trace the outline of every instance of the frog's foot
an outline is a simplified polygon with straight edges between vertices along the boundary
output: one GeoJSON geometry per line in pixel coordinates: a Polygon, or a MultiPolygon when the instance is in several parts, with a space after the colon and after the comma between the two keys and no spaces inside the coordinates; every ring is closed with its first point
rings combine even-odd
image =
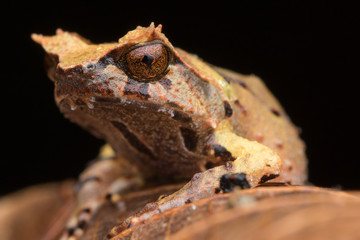
{"type": "Polygon", "coordinates": [[[120,159],[113,158],[112,156],[100,156],[101,158],[85,170],[81,175],[78,183],[75,189],[76,195],[76,206],[66,226],[66,229],[61,238],[62,240],[69,239],[74,240],[79,238],[83,233],[90,219],[106,201],[110,201],[116,203],[123,193],[137,188],[142,185],[142,178],[140,178],[135,169],[120,159]]]}
{"type": "Polygon", "coordinates": [[[109,234],[108,239],[116,236],[126,229],[142,224],[146,224],[147,220],[162,213],[167,210],[200,200],[201,199],[210,197],[220,192],[230,192],[235,185],[245,188],[253,187],[259,184],[279,176],[281,168],[281,160],[277,154],[269,148],[256,142],[247,140],[234,134],[229,134],[227,139],[217,138],[216,143],[224,146],[232,152],[236,157],[234,161],[229,161],[224,165],[212,168],[203,172],[195,174],[191,180],[180,190],[154,203],[147,204],[144,209],[139,212],[135,215],[130,217],[118,226],[114,227],[109,234]]]}

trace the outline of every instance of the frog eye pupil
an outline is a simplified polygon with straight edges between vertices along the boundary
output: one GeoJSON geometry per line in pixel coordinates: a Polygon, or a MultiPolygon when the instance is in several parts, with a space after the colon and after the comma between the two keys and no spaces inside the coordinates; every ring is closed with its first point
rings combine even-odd
{"type": "Polygon", "coordinates": [[[154,58],[148,55],[144,55],[141,61],[142,63],[146,64],[148,68],[151,68],[151,66],[154,60],[154,58]]]}
{"type": "Polygon", "coordinates": [[[169,64],[169,53],[166,47],[161,43],[155,42],[157,43],[150,43],[133,49],[125,54],[122,59],[122,64],[126,73],[130,77],[140,81],[148,81],[158,79],[165,74],[169,64]]]}

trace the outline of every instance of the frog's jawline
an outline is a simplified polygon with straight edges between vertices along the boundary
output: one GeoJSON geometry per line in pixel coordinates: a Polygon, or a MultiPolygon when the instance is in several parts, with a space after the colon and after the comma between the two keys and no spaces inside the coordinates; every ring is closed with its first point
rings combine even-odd
{"type": "Polygon", "coordinates": [[[199,127],[205,125],[193,116],[175,108],[173,106],[159,105],[145,101],[116,98],[102,97],[95,97],[92,103],[93,107],[89,108],[84,102],[77,101],[77,108],[72,110],[69,103],[75,101],[65,98],[59,102],[59,107],[66,117],[75,122],[96,136],[105,140],[111,144],[116,152],[121,156],[133,162],[146,171],[151,175],[157,175],[162,177],[179,176],[188,178],[200,170],[199,162],[204,162],[212,157],[204,153],[209,141],[212,131],[210,127],[205,131],[199,127]]]}

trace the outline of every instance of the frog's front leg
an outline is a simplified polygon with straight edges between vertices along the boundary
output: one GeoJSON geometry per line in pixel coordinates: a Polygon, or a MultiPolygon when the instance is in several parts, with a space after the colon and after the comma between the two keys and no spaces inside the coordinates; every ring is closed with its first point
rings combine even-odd
{"type": "MultiPolygon", "coordinates": [[[[191,180],[180,190],[154,203],[149,204],[139,213],[129,218],[120,225],[113,228],[109,234],[109,238],[113,237],[120,233],[124,230],[144,222],[148,219],[169,209],[199,200],[205,198],[210,197],[217,193],[222,188],[221,183],[225,176],[235,176],[240,177],[240,182],[242,177],[246,176],[245,185],[249,184],[252,188],[258,184],[274,178],[280,175],[282,164],[281,160],[277,153],[265,146],[255,141],[250,141],[233,133],[228,122],[223,122],[221,126],[214,132],[215,140],[213,143],[216,153],[216,148],[226,151],[225,155],[230,155],[234,160],[228,162],[224,165],[212,168],[203,172],[195,174],[191,180]]],[[[227,190],[223,189],[224,193],[227,190]]]]}
{"type": "Polygon", "coordinates": [[[111,148],[109,145],[105,145],[101,151],[98,160],[88,167],[80,176],[75,189],[76,197],[76,206],[67,224],[66,229],[61,238],[62,240],[69,239],[77,239],[82,235],[87,223],[105,201],[111,201],[116,202],[123,193],[141,186],[143,181],[135,168],[123,160],[115,157],[111,148]]]}

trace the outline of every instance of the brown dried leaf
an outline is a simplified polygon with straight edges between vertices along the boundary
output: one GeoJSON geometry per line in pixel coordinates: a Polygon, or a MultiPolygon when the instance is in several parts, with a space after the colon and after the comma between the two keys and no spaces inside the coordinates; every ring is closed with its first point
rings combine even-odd
{"type": "Polygon", "coordinates": [[[0,240],[11,240],[34,239],[48,240],[57,239],[60,235],[66,221],[70,214],[73,207],[74,199],[73,193],[74,181],[67,181],[60,183],[51,183],[30,187],[4,197],[0,199],[0,240]]]}
{"type": "MultiPolygon", "coordinates": [[[[219,194],[213,197],[194,202],[190,202],[182,207],[174,208],[154,216],[145,222],[139,223],[125,230],[112,239],[148,239],[195,240],[257,239],[277,240],[288,239],[360,239],[360,233],[358,229],[360,225],[360,192],[349,193],[321,188],[304,186],[289,186],[271,183],[253,189],[239,190],[226,194],[219,194]]],[[[60,184],[51,184],[30,188],[6,197],[0,200],[0,239],[12,239],[16,240],[25,239],[56,239],[64,228],[66,216],[68,216],[73,204],[72,191],[73,183],[68,182],[60,184]]],[[[96,239],[106,239],[107,234],[113,226],[117,225],[143,208],[148,202],[155,201],[161,194],[170,194],[178,189],[181,185],[168,185],[130,193],[124,196],[116,204],[109,202],[105,203],[85,228],[85,233],[81,240],[96,239]]]]}

